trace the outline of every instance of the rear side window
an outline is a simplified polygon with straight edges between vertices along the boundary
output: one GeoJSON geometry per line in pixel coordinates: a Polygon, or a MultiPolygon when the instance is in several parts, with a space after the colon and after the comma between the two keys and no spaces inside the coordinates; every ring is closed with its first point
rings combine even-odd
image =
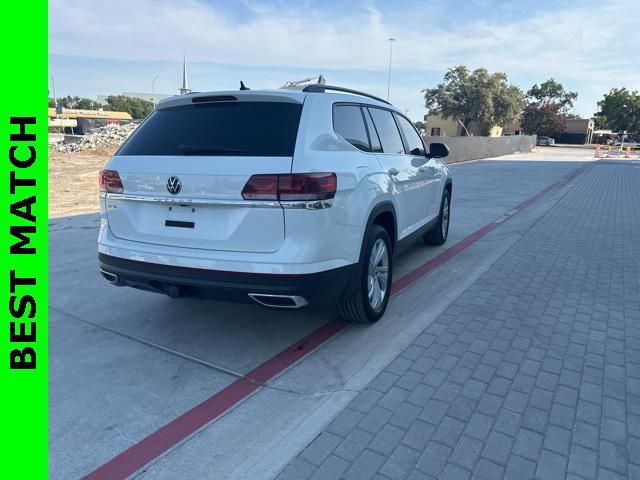
{"type": "Polygon", "coordinates": [[[365,151],[370,151],[369,140],[360,107],[355,105],[334,105],[333,110],[333,123],[335,132],[358,149],[365,151]]]}
{"type": "Polygon", "coordinates": [[[363,108],[363,112],[364,114],[367,127],[369,134],[371,145],[371,151],[374,152],[379,153],[383,152],[378,135],[368,110],[369,109],[363,108]]]}
{"type": "Polygon", "coordinates": [[[407,142],[408,152],[414,155],[419,156],[417,155],[424,156],[425,154],[424,146],[421,139],[419,135],[416,131],[413,125],[404,117],[396,114],[396,118],[401,129],[407,142]]]}
{"type": "Polygon", "coordinates": [[[155,155],[252,156],[288,157],[293,156],[302,105],[297,103],[236,101],[232,102],[206,103],[187,105],[157,110],[140,126],[118,151],[118,155],[155,155]]]}
{"type": "Polygon", "coordinates": [[[405,153],[403,143],[395,121],[391,112],[390,111],[377,108],[369,108],[378,134],[381,142],[383,151],[384,153],[403,154],[405,153]]]}

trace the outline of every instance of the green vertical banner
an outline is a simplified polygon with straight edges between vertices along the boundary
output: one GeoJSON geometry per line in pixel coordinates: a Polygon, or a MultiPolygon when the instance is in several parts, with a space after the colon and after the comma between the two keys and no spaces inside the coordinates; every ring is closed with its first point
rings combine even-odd
{"type": "Polygon", "coordinates": [[[47,367],[47,146],[47,2],[43,0],[25,0],[12,2],[3,2],[0,33],[3,71],[0,80],[3,86],[0,104],[0,142],[2,169],[0,176],[0,286],[4,323],[0,329],[0,392],[1,409],[0,428],[3,445],[0,456],[0,476],[4,478],[47,479],[47,367]]]}

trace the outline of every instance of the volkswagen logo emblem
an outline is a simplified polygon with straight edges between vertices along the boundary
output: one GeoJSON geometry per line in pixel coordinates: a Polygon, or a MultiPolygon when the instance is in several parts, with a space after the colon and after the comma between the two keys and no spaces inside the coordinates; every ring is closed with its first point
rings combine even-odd
{"type": "Polygon", "coordinates": [[[167,179],[166,185],[167,189],[171,194],[175,195],[179,193],[180,193],[182,185],[180,179],[176,176],[172,176],[167,179]]]}

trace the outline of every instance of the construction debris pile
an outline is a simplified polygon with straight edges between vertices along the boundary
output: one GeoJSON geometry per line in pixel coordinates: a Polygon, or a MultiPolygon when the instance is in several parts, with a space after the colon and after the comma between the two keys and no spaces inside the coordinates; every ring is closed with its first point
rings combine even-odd
{"type": "Polygon", "coordinates": [[[97,128],[85,135],[77,141],[72,143],[61,143],[56,146],[57,150],[61,152],[68,153],[84,150],[94,150],[105,147],[116,147],[122,144],[137,127],[138,123],[130,123],[118,125],[114,124],[97,128]]]}

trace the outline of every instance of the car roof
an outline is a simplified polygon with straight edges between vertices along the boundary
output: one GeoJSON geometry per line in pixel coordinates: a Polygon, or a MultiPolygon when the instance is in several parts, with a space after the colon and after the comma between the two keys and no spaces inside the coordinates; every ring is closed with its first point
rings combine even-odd
{"type": "Polygon", "coordinates": [[[159,101],[156,107],[158,110],[162,109],[195,103],[206,102],[209,97],[213,101],[222,101],[226,100],[249,101],[269,101],[299,103],[303,103],[307,95],[320,96],[332,102],[350,102],[382,107],[396,111],[400,113],[399,109],[392,105],[363,95],[349,93],[319,92],[305,92],[301,90],[291,89],[262,89],[260,90],[242,90],[224,91],[194,92],[184,95],[178,95],[163,99],[159,101]]]}

